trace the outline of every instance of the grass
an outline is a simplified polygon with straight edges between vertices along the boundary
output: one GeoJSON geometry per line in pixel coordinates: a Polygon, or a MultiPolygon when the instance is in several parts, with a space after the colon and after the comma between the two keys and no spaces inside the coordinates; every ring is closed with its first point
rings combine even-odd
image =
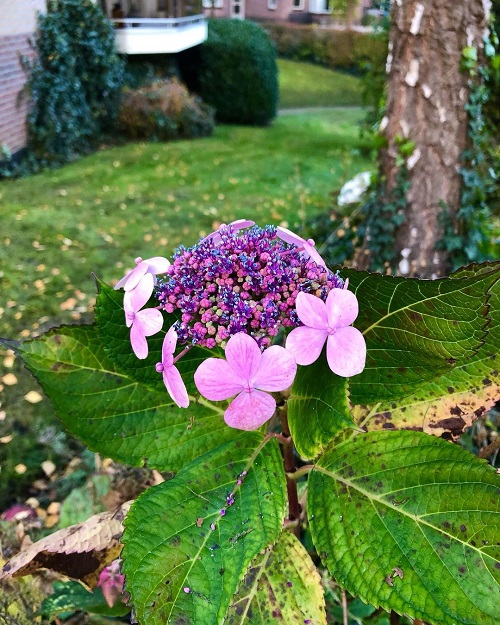
{"type": "Polygon", "coordinates": [[[341,106],[361,106],[361,100],[362,84],[360,78],[307,63],[278,59],[280,94],[280,109],[291,108],[322,107],[341,106]]]}
{"type": "MultiPolygon", "coordinates": [[[[91,271],[109,283],[120,278],[136,256],[170,255],[179,244],[190,245],[222,223],[246,216],[260,223],[284,224],[300,232],[305,217],[323,211],[331,204],[330,193],[347,179],[370,166],[356,126],[364,114],[359,108],[280,117],[268,128],[220,126],[211,138],[162,144],[138,143],[101,151],[58,170],[25,179],[0,182],[0,286],[3,297],[0,306],[0,336],[26,339],[56,324],[91,320],[95,289],[91,271]]],[[[59,466],[68,461],[75,444],[62,432],[47,399],[34,403],[25,397],[29,391],[41,392],[36,383],[7,352],[0,352],[0,441],[12,435],[10,442],[0,444],[0,462],[4,467],[0,484],[0,506],[26,493],[26,485],[40,477],[40,463],[49,458],[59,466]],[[24,466],[20,473],[12,469],[20,463],[24,466]]]]}

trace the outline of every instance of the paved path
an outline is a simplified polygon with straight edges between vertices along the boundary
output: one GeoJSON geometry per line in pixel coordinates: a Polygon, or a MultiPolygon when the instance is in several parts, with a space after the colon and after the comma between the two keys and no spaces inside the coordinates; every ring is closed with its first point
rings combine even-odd
{"type": "Polygon", "coordinates": [[[363,109],[363,106],[351,105],[346,105],[344,106],[316,107],[294,108],[283,108],[278,110],[278,115],[286,115],[301,114],[319,112],[323,112],[341,110],[348,110],[363,109]]]}

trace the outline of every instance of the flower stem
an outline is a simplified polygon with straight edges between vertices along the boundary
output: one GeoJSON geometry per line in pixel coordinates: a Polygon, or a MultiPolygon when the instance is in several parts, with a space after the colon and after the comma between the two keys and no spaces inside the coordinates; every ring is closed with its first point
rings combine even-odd
{"type": "Polygon", "coordinates": [[[300,535],[300,507],[297,489],[297,484],[295,480],[290,478],[287,474],[293,474],[296,470],[293,449],[293,440],[290,433],[287,416],[287,403],[279,407],[279,414],[281,419],[283,440],[281,446],[286,476],[287,491],[289,511],[288,521],[295,521],[298,523],[293,527],[293,531],[297,537],[300,535]]]}

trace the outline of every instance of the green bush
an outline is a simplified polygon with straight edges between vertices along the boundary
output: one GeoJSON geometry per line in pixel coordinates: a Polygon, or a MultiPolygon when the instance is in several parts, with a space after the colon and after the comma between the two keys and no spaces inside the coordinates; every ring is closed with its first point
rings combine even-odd
{"type": "Polygon", "coordinates": [[[319,28],[315,25],[281,24],[266,24],[265,28],[275,44],[278,56],[295,60],[306,61],[332,68],[355,72],[363,71],[365,63],[385,58],[387,54],[387,42],[382,39],[373,37],[371,33],[363,33],[346,30],[338,30],[319,28]]]}
{"type": "Polygon", "coordinates": [[[175,79],[157,82],[145,87],[125,92],[123,98],[118,119],[119,128],[124,135],[132,139],[141,139],[165,141],[178,138],[191,138],[211,135],[214,128],[214,112],[212,108],[204,103],[198,98],[190,94],[184,85],[175,79]]]}
{"type": "Polygon", "coordinates": [[[209,32],[208,39],[199,49],[200,59],[198,75],[199,92],[203,100],[215,108],[217,119],[223,122],[256,125],[268,125],[276,115],[278,100],[278,74],[275,51],[271,41],[263,29],[255,23],[244,20],[218,19],[209,21],[209,32]]]}
{"type": "Polygon", "coordinates": [[[47,13],[39,16],[37,33],[33,46],[35,54],[33,60],[24,59],[24,67],[28,77],[27,88],[31,103],[31,109],[28,116],[28,150],[39,161],[46,163],[63,163],[90,149],[100,135],[112,123],[116,113],[123,79],[124,64],[116,52],[114,28],[100,7],[89,0],[48,0],[47,13]]]}

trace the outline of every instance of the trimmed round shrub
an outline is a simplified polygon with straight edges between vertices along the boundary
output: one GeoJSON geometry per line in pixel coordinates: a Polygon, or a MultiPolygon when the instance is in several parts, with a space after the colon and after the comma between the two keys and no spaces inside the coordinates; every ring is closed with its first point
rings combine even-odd
{"type": "Polygon", "coordinates": [[[139,139],[165,141],[180,138],[191,138],[211,135],[215,126],[213,109],[188,92],[187,88],[176,79],[168,79],[134,90],[125,91],[123,97],[118,119],[119,128],[124,135],[132,139],[139,139]]]}
{"type": "Polygon", "coordinates": [[[253,21],[222,19],[209,20],[209,33],[207,41],[200,46],[199,52],[198,89],[203,100],[215,108],[217,118],[220,122],[254,125],[268,125],[276,115],[278,102],[278,72],[274,46],[265,31],[253,21]]]}

